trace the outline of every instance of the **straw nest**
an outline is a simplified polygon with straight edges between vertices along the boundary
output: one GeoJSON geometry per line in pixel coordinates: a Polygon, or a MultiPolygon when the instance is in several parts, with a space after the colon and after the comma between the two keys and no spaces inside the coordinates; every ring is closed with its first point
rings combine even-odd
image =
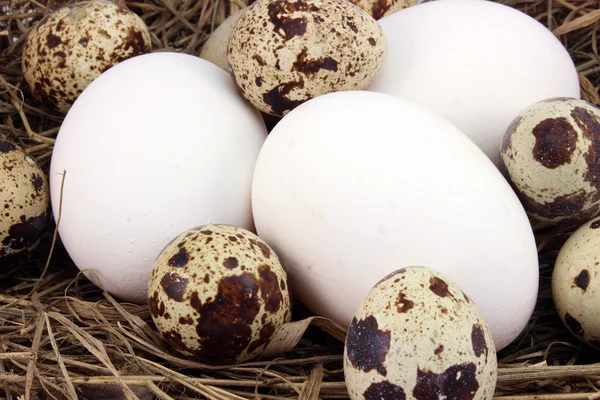
{"type": "MultiPolygon", "coordinates": [[[[213,367],[185,360],[168,353],[166,345],[153,328],[148,307],[120,302],[95,287],[80,274],[60,244],[54,226],[50,226],[35,254],[26,265],[0,275],[0,398],[15,399],[102,399],[167,399],[206,398],[210,399],[281,398],[347,398],[343,376],[342,361],[344,330],[324,319],[312,317],[299,303],[294,307],[294,319],[259,361],[237,365],[213,367]]],[[[555,228],[539,224],[534,227],[540,251],[540,287],[538,304],[529,326],[519,339],[499,354],[499,372],[496,398],[507,400],[557,400],[600,399],[600,353],[583,345],[568,334],[554,311],[550,288],[550,279],[557,251],[574,227],[555,228]]],[[[31,97],[22,77],[20,56],[26,36],[34,23],[65,2],[57,0],[0,0],[0,137],[20,143],[47,171],[55,137],[64,115],[45,107],[31,97]]],[[[600,66],[598,39],[600,32],[600,0],[499,0],[531,15],[551,29],[565,44],[578,67],[583,98],[599,106],[600,66]]],[[[210,32],[230,14],[245,6],[245,0],[140,0],[121,2],[139,14],[151,28],[154,51],[171,50],[198,55],[210,32]]]]}

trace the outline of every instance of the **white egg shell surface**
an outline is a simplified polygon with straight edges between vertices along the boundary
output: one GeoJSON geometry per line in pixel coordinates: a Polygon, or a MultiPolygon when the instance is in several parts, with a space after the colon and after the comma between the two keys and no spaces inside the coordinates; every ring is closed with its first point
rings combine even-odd
{"type": "Polygon", "coordinates": [[[28,251],[37,245],[47,225],[49,216],[49,187],[45,174],[33,158],[22,148],[16,144],[5,140],[0,140],[0,238],[1,242],[0,251],[0,270],[5,272],[5,268],[9,268],[19,264],[27,258],[28,251]]]}
{"type": "Polygon", "coordinates": [[[238,227],[219,225],[205,225],[183,232],[161,252],[154,265],[148,287],[149,304],[152,317],[158,329],[172,346],[183,354],[211,362],[225,363],[246,361],[258,355],[265,347],[276,330],[291,318],[291,305],[286,274],[277,256],[268,245],[254,234],[238,227]]]}
{"type": "Polygon", "coordinates": [[[557,223],[584,222],[600,214],[600,165],[598,161],[600,150],[600,110],[583,100],[566,98],[554,98],[538,102],[524,109],[511,123],[504,136],[501,152],[501,168],[506,174],[529,214],[536,219],[557,223]]]}
{"type": "Polygon", "coordinates": [[[348,330],[344,354],[344,369],[345,379],[351,399],[413,399],[418,400],[441,399],[464,399],[475,400],[492,399],[497,377],[497,366],[496,353],[490,332],[479,310],[457,284],[444,275],[423,267],[409,267],[395,271],[375,285],[356,312],[348,330]]]}
{"type": "Polygon", "coordinates": [[[228,17],[215,29],[204,44],[199,57],[211,62],[226,71],[228,71],[227,49],[228,41],[234,26],[242,14],[248,8],[243,8],[228,17]]]}
{"type": "Polygon", "coordinates": [[[470,140],[451,124],[422,107],[392,96],[373,92],[349,91],[324,95],[308,102],[282,119],[268,137],[257,160],[252,189],[253,211],[258,234],[276,251],[287,271],[294,294],[317,314],[330,318],[347,327],[356,309],[379,278],[403,265],[426,265],[448,275],[460,284],[481,309],[492,332],[497,347],[502,348],[512,341],[526,325],[535,305],[538,285],[537,252],[531,226],[522,205],[500,172],[470,140]]]}
{"type": "Polygon", "coordinates": [[[259,114],[238,93],[228,74],[209,62],[190,55],[164,52],[144,55],[127,60],[105,72],[88,87],[76,101],[64,120],[58,135],[51,162],[50,179],[52,206],[58,211],[63,171],[66,171],[59,232],[66,249],[75,263],[94,283],[102,285],[107,291],[124,300],[140,303],[146,303],[148,278],[154,261],[166,244],[184,230],[208,223],[230,224],[253,230],[250,195],[252,175],[257,155],[267,134],[265,126],[259,114]]]}
{"type": "Polygon", "coordinates": [[[501,142],[506,129],[514,117],[524,108],[538,101],[553,97],[580,97],[579,81],[573,61],[559,40],[544,26],[529,16],[513,8],[490,1],[455,0],[451,1],[434,1],[407,8],[378,20],[388,40],[388,54],[380,71],[367,89],[390,94],[422,105],[446,118],[474,141],[497,166],[501,142]]]}
{"type": "Polygon", "coordinates": [[[228,60],[231,74],[244,96],[259,110],[270,115],[281,116],[309,99],[331,92],[362,89],[366,88],[380,69],[387,53],[387,42],[381,27],[366,11],[346,0],[257,0],[243,14],[234,26],[228,45],[228,60]]]}
{"type": "Polygon", "coordinates": [[[66,111],[81,92],[96,78],[107,69],[126,59],[151,52],[151,38],[148,28],[140,17],[127,8],[119,6],[109,1],[94,0],[63,7],[50,14],[39,22],[28,36],[22,59],[22,66],[25,78],[35,96],[52,104],[62,111],[66,111]]]}
{"type": "Polygon", "coordinates": [[[600,218],[595,218],[582,225],[570,236],[561,249],[556,260],[552,277],[552,294],[556,310],[563,323],[573,335],[588,344],[600,350],[600,218]]]}

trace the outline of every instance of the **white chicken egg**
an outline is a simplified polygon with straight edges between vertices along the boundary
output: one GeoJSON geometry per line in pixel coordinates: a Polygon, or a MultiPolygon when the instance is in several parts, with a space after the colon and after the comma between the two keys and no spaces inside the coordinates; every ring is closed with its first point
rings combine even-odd
{"type": "Polygon", "coordinates": [[[524,108],[538,101],[553,97],[567,97],[580,98],[579,80],[573,61],[560,41],[538,21],[515,9],[492,1],[455,0],[451,1],[434,1],[407,8],[378,20],[388,40],[388,54],[381,69],[367,90],[391,94],[422,105],[446,118],[474,141],[497,166],[502,138],[513,118],[524,108]]]}
{"type": "Polygon", "coordinates": [[[348,91],[330,94],[311,100],[282,119],[268,137],[257,160],[252,189],[253,211],[258,234],[280,256],[288,274],[293,294],[316,313],[348,326],[356,309],[372,287],[382,276],[404,265],[425,265],[449,276],[461,286],[480,308],[490,328],[498,350],[510,343],[526,325],[536,303],[538,283],[538,259],[533,233],[526,214],[517,197],[499,171],[469,139],[451,124],[422,107],[389,95],[370,92],[348,91]]]}
{"type": "Polygon", "coordinates": [[[166,244],[180,233],[195,226],[211,223],[228,224],[251,230],[253,226],[250,195],[252,174],[256,158],[267,133],[259,112],[253,109],[237,92],[235,86],[226,72],[209,62],[190,55],[171,53],[154,53],[126,60],[102,74],[77,99],[64,120],[58,135],[51,163],[50,181],[53,210],[60,210],[62,173],[66,171],[59,232],[66,249],[75,263],[94,283],[102,285],[107,291],[124,300],[142,303],[146,301],[148,278],[154,261],[166,244]]]}

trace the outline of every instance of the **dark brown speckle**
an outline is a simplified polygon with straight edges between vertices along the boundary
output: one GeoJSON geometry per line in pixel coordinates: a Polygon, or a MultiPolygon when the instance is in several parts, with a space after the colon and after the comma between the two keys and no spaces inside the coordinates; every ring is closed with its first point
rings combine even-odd
{"type": "Polygon", "coordinates": [[[416,400],[437,400],[441,398],[445,399],[462,400],[473,400],[479,388],[479,384],[476,377],[476,366],[472,362],[467,364],[455,365],[450,367],[443,372],[439,374],[430,371],[418,369],[417,374],[417,382],[413,391],[413,395],[416,400]]]}
{"type": "Polygon", "coordinates": [[[363,394],[364,400],[406,400],[406,395],[403,388],[399,386],[393,384],[386,380],[384,381],[371,384],[363,394]]]}
{"type": "Polygon", "coordinates": [[[161,280],[161,286],[164,290],[165,294],[171,299],[178,302],[182,302],[184,299],[184,294],[188,283],[188,279],[182,277],[175,273],[166,273],[161,280]]]}
{"type": "Polygon", "coordinates": [[[471,338],[473,350],[476,357],[480,357],[481,355],[485,354],[487,360],[488,348],[483,329],[480,325],[474,324],[472,328],[471,338]]]}
{"type": "Polygon", "coordinates": [[[390,347],[391,333],[389,330],[383,331],[378,329],[378,323],[376,318],[372,315],[362,320],[353,319],[349,328],[346,343],[348,358],[354,368],[367,372],[375,369],[380,375],[387,376],[387,370],[384,365],[390,347]]]}
{"type": "Polygon", "coordinates": [[[397,298],[395,303],[398,313],[405,313],[412,309],[414,306],[414,302],[408,299],[405,294],[401,291],[400,291],[397,298]]]}
{"type": "Polygon", "coordinates": [[[448,297],[448,296],[452,297],[451,293],[449,292],[447,283],[443,280],[437,277],[431,277],[430,280],[430,284],[429,289],[438,296],[441,297],[448,297]]]}
{"type": "Polygon", "coordinates": [[[584,331],[580,323],[572,316],[568,313],[566,313],[565,316],[565,321],[567,326],[572,333],[578,336],[583,337],[584,335],[584,331]]]}
{"type": "Polygon", "coordinates": [[[588,270],[584,268],[577,276],[574,280],[574,284],[585,292],[586,291],[589,284],[590,279],[590,275],[588,270]]]}
{"type": "Polygon", "coordinates": [[[264,265],[259,266],[258,270],[260,278],[259,285],[260,283],[260,293],[265,305],[265,311],[273,313],[279,310],[283,301],[283,296],[279,286],[279,281],[277,276],[268,265],[264,264],[264,265]]]}
{"type": "Polygon", "coordinates": [[[547,168],[554,169],[570,162],[576,147],[577,141],[577,133],[566,118],[562,117],[558,118],[549,118],[542,121],[532,129],[532,133],[535,138],[535,144],[533,148],[533,158],[547,168]]]}
{"type": "Polygon", "coordinates": [[[201,314],[196,327],[199,343],[199,349],[194,353],[201,358],[206,358],[216,362],[232,362],[250,343],[252,330],[251,326],[260,309],[259,299],[258,301],[259,284],[253,274],[245,273],[240,275],[226,277],[220,280],[215,298],[202,304],[197,297],[192,294],[191,305],[201,314]]]}
{"type": "Polygon", "coordinates": [[[168,265],[172,267],[176,267],[179,268],[183,267],[187,264],[189,260],[189,256],[185,248],[186,247],[180,247],[178,252],[174,255],[168,260],[168,265]]]}
{"type": "Polygon", "coordinates": [[[229,257],[223,262],[223,266],[228,269],[233,269],[238,267],[239,265],[238,259],[235,257],[229,257]]]}
{"type": "Polygon", "coordinates": [[[582,135],[591,142],[588,150],[585,156],[587,167],[584,178],[591,186],[595,187],[598,191],[594,197],[594,201],[600,199],[600,110],[596,109],[595,114],[582,107],[576,107],[571,111],[571,116],[582,131],[582,135]]]}

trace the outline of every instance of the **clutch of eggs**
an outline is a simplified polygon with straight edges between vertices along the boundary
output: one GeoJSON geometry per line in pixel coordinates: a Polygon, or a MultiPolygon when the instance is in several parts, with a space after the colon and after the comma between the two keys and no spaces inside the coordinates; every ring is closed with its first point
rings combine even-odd
{"type": "Polygon", "coordinates": [[[378,278],[404,265],[425,265],[449,276],[460,284],[481,310],[490,328],[497,348],[501,349],[515,339],[526,325],[536,303],[538,283],[538,257],[532,229],[522,205],[506,180],[479,148],[452,124],[421,106],[386,94],[362,91],[347,91],[328,94],[312,99],[293,110],[278,123],[263,145],[255,167],[252,191],[253,214],[258,234],[277,252],[286,268],[295,296],[316,313],[347,327],[356,309],[378,278]]]}
{"type": "Polygon", "coordinates": [[[259,113],[240,96],[227,73],[209,62],[190,55],[162,52],[131,58],[109,69],[90,84],[71,107],[59,131],[51,161],[50,186],[53,209],[58,210],[62,200],[62,213],[59,232],[65,247],[74,262],[92,281],[123,300],[145,304],[147,298],[147,282],[154,261],[166,244],[187,228],[210,223],[225,223],[253,230],[250,195],[253,170],[258,153],[267,133],[259,113]],[[64,192],[60,196],[64,170],[64,192]]]}

